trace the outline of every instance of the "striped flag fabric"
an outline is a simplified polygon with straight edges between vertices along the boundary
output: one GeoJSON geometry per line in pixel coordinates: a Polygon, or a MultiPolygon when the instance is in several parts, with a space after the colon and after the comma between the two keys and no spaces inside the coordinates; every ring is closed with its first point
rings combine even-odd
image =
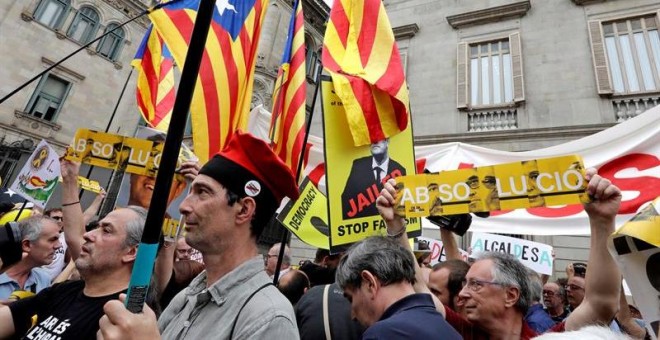
{"type": "Polygon", "coordinates": [[[270,133],[274,151],[289,167],[296,175],[303,147],[305,130],[306,116],[306,77],[304,31],[304,18],[301,0],[295,0],[293,11],[289,25],[288,34],[281,63],[276,81],[272,100],[273,104],[270,133]]]}
{"type": "Polygon", "coordinates": [[[136,92],[137,104],[138,108],[144,119],[149,126],[161,131],[166,132],[168,127],[175,100],[174,73],[174,61],[167,47],[158,33],[151,25],[145,35],[131,64],[138,71],[136,92]]]}
{"type": "MultiPolygon", "coordinates": [[[[259,37],[269,0],[224,0],[216,0],[211,26],[209,32],[190,111],[192,123],[194,151],[203,163],[220,150],[237,129],[246,129],[252,96],[253,80],[259,37]]],[[[178,65],[184,65],[187,51],[200,0],[180,0],[168,3],[150,13],[149,17],[169,48],[178,65]]]]}
{"type": "Polygon", "coordinates": [[[331,74],[335,91],[343,102],[355,146],[374,143],[394,135],[406,129],[408,123],[409,97],[401,60],[390,23],[381,0],[334,0],[325,34],[322,56],[323,67],[331,74]]]}

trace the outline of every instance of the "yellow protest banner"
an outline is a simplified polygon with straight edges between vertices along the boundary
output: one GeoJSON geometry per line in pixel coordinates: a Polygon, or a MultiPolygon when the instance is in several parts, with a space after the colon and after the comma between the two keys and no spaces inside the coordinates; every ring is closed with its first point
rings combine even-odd
{"type": "MultiPolygon", "coordinates": [[[[88,191],[89,191],[96,193],[100,193],[102,189],[99,182],[98,181],[90,180],[84,177],[78,175],[77,179],[78,185],[80,185],[81,189],[88,191]]],[[[62,182],[62,177],[60,177],[58,182],[62,182]]]]}
{"type": "MultiPolygon", "coordinates": [[[[164,136],[158,140],[153,140],[128,137],[85,129],[79,129],[76,133],[73,143],[66,151],[65,159],[105,168],[141,175],[155,177],[157,172],[164,145],[164,136]]],[[[178,159],[177,170],[183,162],[199,159],[183,144],[178,159]]]]}
{"type": "Polygon", "coordinates": [[[518,162],[441,172],[437,174],[423,174],[397,177],[397,213],[403,216],[412,217],[447,215],[500,210],[520,209],[532,207],[550,206],[585,203],[590,202],[586,190],[587,184],[581,158],[576,155],[558,157],[518,162]]]}
{"type": "Polygon", "coordinates": [[[300,197],[295,201],[289,201],[284,207],[277,217],[278,221],[288,229],[302,241],[316,248],[329,249],[329,235],[327,207],[327,199],[314,185],[306,176],[301,185],[300,197]]]}
{"type": "MultiPolygon", "coordinates": [[[[348,129],[348,124],[342,101],[334,92],[332,82],[329,78],[323,77],[322,82],[322,91],[324,135],[333,137],[324,139],[325,155],[330,235],[330,251],[334,253],[344,250],[352,244],[372,235],[384,234],[386,227],[377,210],[375,202],[382,189],[382,183],[389,179],[415,173],[415,165],[411,123],[407,129],[389,139],[370,145],[355,147],[348,129]]],[[[408,237],[415,237],[421,235],[421,218],[411,217],[408,221],[408,237]]]]}

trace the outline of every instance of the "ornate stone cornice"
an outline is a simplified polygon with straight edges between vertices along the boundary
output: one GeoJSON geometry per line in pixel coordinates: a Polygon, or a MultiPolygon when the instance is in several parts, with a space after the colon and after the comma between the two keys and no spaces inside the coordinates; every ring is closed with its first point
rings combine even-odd
{"type": "MultiPolygon", "coordinates": [[[[138,15],[147,9],[148,7],[143,1],[135,0],[103,0],[108,4],[122,13],[128,18],[132,18],[138,15]]],[[[146,28],[149,24],[149,20],[146,15],[136,20],[137,23],[146,28]]]]}
{"type": "Polygon", "coordinates": [[[587,5],[595,3],[599,3],[607,1],[605,0],[570,0],[573,2],[577,5],[580,6],[587,5]]]}
{"type": "Polygon", "coordinates": [[[416,34],[419,30],[419,26],[415,23],[412,23],[414,24],[410,24],[396,27],[393,28],[393,32],[396,40],[403,39],[409,39],[416,35],[416,34]]]}
{"type": "Polygon", "coordinates": [[[449,24],[456,29],[468,26],[477,25],[492,22],[501,21],[501,20],[524,16],[528,12],[531,7],[530,0],[521,1],[510,4],[499,6],[448,16],[446,18],[449,24]]]}
{"type": "Polygon", "coordinates": [[[305,22],[312,25],[321,35],[325,32],[326,23],[329,15],[330,9],[323,0],[304,0],[303,6],[305,10],[304,12],[305,22]]]}
{"type": "Polygon", "coordinates": [[[597,124],[574,126],[568,126],[545,128],[523,129],[506,130],[489,132],[479,132],[455,134],[450,134],[419,136],[414,137],[415,145],[427,145],[451,142],[459,142],[479,145],[490,142],[501,142],[527,140],[536,140],[564,138],[575,139],[587,136],[601,131],[615,125],[615,123],[606,123],[602,124],[597,124]]]}

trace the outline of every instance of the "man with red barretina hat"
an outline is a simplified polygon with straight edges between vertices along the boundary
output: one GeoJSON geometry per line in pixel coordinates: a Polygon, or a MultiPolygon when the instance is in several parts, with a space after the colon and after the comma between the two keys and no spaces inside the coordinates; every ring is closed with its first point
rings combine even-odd
{"type": "Polygon", "coordinates": [[[246,133],[236,132],[225,148],[206,163],[192,183],[192,189],[180,206],[181,213],[185,216],[186,227],[186,242],[201,252],[207,268],[187,288],[176,296],[165,310],[157,323],[153,311],[145,306],[142,314],[132,314],[117,300],[107,303],[105,307],[106,315],[100,321],[100,335],[106,339],[155,339],[161,337],[168,339],[202,339],[206,338],[229,339],[265,338],[280,339],[295,339],[299,337],[292,306],[271,282],[264,270],[263,259],[258,253],[257,240],[266,225],[285,196],[296,199],[299,193],[293,174],[266,143],[246,133]]]}

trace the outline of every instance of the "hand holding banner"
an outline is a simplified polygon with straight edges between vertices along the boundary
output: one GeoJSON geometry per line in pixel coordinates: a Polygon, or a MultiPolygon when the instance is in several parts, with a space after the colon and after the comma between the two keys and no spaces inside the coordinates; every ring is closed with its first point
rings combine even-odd
{"type": "Polygon", "coordinates": [[[567,156],[510,163],[483,167],[462,169],[434,174],[424,174],[396,177],[397,189],[401,191],[397,198],[397,212],[408,217],[432,216],[462,214],[472,212],[479,212],[584,203],[590,201],[586,192],[587,182],[584,177],[584,167],[579,156],[567,156]]]}

